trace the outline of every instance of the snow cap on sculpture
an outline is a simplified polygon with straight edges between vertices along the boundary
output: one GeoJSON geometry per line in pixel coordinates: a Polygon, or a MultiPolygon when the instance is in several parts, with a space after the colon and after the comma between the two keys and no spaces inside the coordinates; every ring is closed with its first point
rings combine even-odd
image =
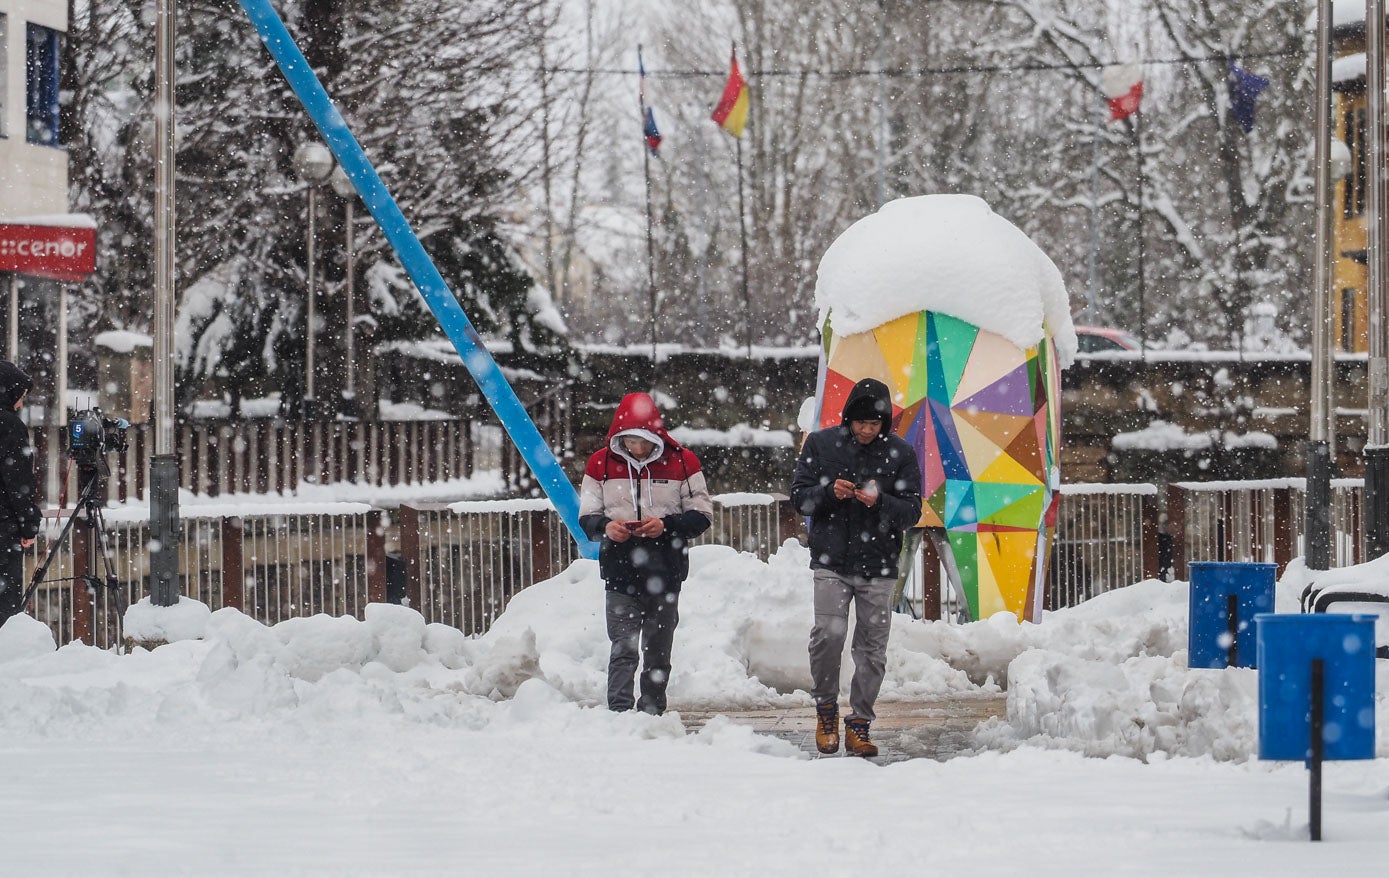
{"type": "Polygon", "coordinates": [[[941,312],[1002,336],[1021,348],[1031,348],[1051,334],[1062,368],[1074,361],[1076,342],[1064,280],[1052,260],[1015,225],[994,213],[983,200],[973,195],[945,194],[897,199],[855,223],[830,245],[819,265],[816,295],[820,326],[830,316],[835,333],[850,334],[866,331],[910,313],[924,311],[941,312]]]}

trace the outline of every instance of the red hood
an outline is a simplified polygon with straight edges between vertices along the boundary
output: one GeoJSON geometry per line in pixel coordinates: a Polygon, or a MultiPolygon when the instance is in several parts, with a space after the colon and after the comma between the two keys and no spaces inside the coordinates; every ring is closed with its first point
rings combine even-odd
{"type": "Polygon", "coordinates": [[[639,429],[648,431],[660,437],[668,450],[682,447],[671,438],[664,427],[661,415],[650,395],[646,393],[631,393],[624,396],[615,413],[606,438],[610,444],[618,434],[628,430],[639,429]]]}

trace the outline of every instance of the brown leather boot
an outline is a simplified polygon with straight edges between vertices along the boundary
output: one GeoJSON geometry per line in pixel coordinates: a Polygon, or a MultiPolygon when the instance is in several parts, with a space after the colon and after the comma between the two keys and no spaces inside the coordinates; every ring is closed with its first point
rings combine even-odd
{"type": "Polygon", "coordinates": [[[870,740],[868,720],[845,718],[845,751],[850,755],[866,757],[876,757],[879,752],[878,747],[870,740]]]}
{"type": "Polygon", "coordinates": [[[816,705],[817,720],[816,735],[816,745],[819,752],[823,754],[832,754],[837,753],[840,747],[840,737],[838,733],[838,713],[837,704],[831,702],[816,705]]]}

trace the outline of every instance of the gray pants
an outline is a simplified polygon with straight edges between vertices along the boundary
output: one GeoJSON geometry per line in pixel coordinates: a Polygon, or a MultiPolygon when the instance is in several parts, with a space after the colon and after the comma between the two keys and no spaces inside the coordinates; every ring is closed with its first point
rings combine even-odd
{"type": "Polygon", "coordinates": [[[814,572],[814,623],[809,642],[809,654],[813,683],[812,693],[817,704],[837,703],[839,694],[841,659],[847,632],[850,600],[855,606],[855,629],[851,651],[855,666],[850,689],[850,717],[872,721],[876,718],[873,707],[881,687],[885,672],[885,658],[891,623],[891,596],[895,583],[894,579],[843,575],[817,568],[814,572]]]}
{"type": "Polygon", "coordinates": [[[635,703],[637,710],[660,716],[666,709],[666,690],[671,670],[670,663],[674,634],[678,621],[678,592],[630,595],[609,591],[606,595],[606,626],[611,645],[608,669],[608,707],[614,711],[625,711],[634,708],[634,678],[640,656],[642,667],[639,701],[635,703]]]}

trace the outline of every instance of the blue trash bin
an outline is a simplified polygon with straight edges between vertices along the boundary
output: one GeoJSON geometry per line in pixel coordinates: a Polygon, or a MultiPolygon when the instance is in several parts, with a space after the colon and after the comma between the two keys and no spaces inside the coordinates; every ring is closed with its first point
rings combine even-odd
{"type": "Polygon", "coordinates": [[[1261,613],[1273,613],[1276,565],[1271,563],[1252,562],[1193,562],[1188,565],[1190,578],[1188,663],[1190,668],[1224,668],[1231,665],[1231,646],[1234,646],[1234,666],[1256,667],[1257,655],[1254,617],[1261,613]],[[1230,634],[1232,608],[1234,613],[1235,635],[1232,642],[1230,634]]]}
{"type": "Polygon", "coordinates": [[[1260,614],[1257,619],[1259,682],[1259,758],[1267,760],[1308,760],[1311,755],[1311,661],[1320,658],[1323,663],[1323,758],[1327,760],[1372,759],[1375,754],[1375,637],[1373,616],[1341,614],[1260,614]]]}

